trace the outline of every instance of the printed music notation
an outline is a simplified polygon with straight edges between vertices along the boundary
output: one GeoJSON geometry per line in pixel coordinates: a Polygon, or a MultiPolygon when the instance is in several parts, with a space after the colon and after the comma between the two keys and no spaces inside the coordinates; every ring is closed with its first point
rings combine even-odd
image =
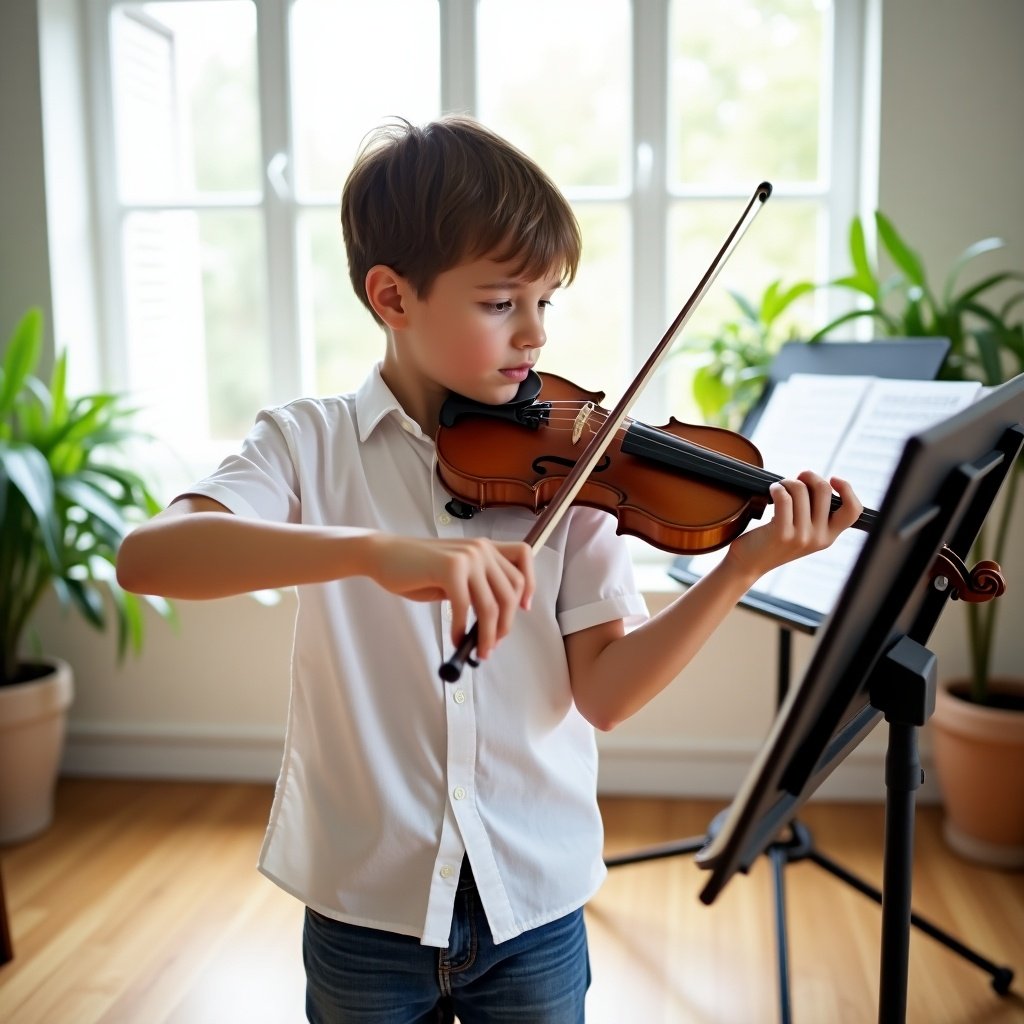
{"type": "MultiPolygon", "coordinates": [[[[901,380],[860,376],[796,374],[777,384],[750,439],[761,452],[766,469],[783,476],[792,476],[804,469],[849,480],[866,508],[879,509],[908,437],[955,414],[978,399],[984,389],[978,382],[901,380]]],[[[867,536],[861,531],[849,530],[828,549],[784,565],[761,578],[753,591],[827,615],[831,611],[867,536]]],[[[690,571],[703,575],[722,558],[722,551],[694,557],[689,564],[690,571]]],[[[769,506],[762,520],[753,522],[751,529],[769,520],[773,510],[769,506]]]]}

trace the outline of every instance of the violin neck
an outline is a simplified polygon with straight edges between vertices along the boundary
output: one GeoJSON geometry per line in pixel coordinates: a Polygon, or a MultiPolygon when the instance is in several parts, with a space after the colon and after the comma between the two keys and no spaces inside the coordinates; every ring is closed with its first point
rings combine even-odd
{"type": "MultiPolygon", "coordinates": [[[[868,532],[873,528],[877,521],[878,517],[878,512],[874,510],[865,508],[856,521],[852,524],[852,528],[868,532]]],[[[842,505],[842,499],[837,495],[833,494],[831,501],[831,506],[832,512],[837,511],[842,505]]]]}
{"type": "MultiPolygon", "coordinates": [[[[724,486],[752,497],[760,497],[770,501],[770,485],[784,478],[762,468],[683,439],[663,430],[633,420],[625,433],[621,446],[623,453],[652,460],[675,468],[692,477],[724,486]]],[[[853,527],[867,532],[874,526],[879,513],[865,508],[853,527]]],[[[841,497],[832,494],[832,512],[842,507],[841,497]]]]}

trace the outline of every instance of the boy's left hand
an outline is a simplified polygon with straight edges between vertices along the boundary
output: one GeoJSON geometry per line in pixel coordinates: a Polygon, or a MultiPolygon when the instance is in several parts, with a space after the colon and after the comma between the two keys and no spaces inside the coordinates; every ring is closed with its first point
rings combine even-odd
{"type": "Polygon", "coordinates": [[[794,480],[788,479],[771,486],[771,497],[774,507],[772,522],[743,534],[732,543],[725,559],[753,581],[778,566],[831,545],[837,536],[860,518],[863,507],[849,483],[837,477],[828,481],[813,472],[805,471],[794,480]],[[834,512],[830,511],[834,487],[842,501],[842,506],[834,512]]]}

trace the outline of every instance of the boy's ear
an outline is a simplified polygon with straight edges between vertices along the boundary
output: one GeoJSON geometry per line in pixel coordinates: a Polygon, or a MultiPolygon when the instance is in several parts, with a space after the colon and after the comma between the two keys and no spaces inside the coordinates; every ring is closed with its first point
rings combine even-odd
{"type": "Polygon", "coordinates": [[[404,300],[411,286],[404,278],[385,265],[374,265],[367,273],[365,280],[365,288],[368,300],[385,325],[393,329],[400,329],[406,326],[407,317],[404,300]]]}

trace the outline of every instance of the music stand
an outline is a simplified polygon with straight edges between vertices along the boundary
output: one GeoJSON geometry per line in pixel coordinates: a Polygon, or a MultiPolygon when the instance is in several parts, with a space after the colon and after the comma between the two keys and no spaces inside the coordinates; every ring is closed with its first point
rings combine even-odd
{"type": "MultiPolygon", "coordinates": [[[[935,380],[951,346],[949,339],[940,337],[875,340],[871,342],[824,342],[816,344],[789,342],[783,345],[770,366],[768,379],[761,396],[744,419],[740,432],[748,437],[752,435],[778,384],[798,373],[876,377],[903,380],[935,380]]],[[[790,682],[793,629],[813,636],[825,617],[820,611],[760,593],[754,588],[740,599],[740,606],[776,621],[779,626],[779,643],[776,679],[776,710],[783,704],[790,682]]],[[[669,573],[674,579],[686,585],[692,585],[700,576],[690,568],[691,556],[680,556],[673,560],[669,573]]]]}
{"type": "MultiPolygon", "coordinates": [[[[788,696],[758,759],[731,807],[721,819],[718,833],[697,856],[697,863],[713,872],[700,897],[710,905],[737,871],[746,870],[824,780],[884,715],[890,729],[885,774],[886,796],[879,1007],[879,1021],[903,1021],[906,1007],[915,793],[923,778],[917,748],[917,731],[933,713],[935,697],[935,657],[925,646],[950,593],[949,579],[932,570],[944,542],[962,560],[973,543],[1001,485],[1024,444],[1024,375],[1020,375],[952,418],[909,439],[878,517],[835,607],[826,621],[802,681],[788,696]]],[[[992,984],[1001,995],[1007,993],[1014,973],[1002,967],[992,984]]]]}
{"type": "MultiPolygon", "coordinates": [[[[949,340],[932,338],[811,345],[793,342],[783,347],[773,364],[765,394],[744,423],[743,433],[751,434],[777,383],[797,372],[851,374],[902,379],[934,379],[949,349],[949,340]]],[[[789,838],[781,839],[776,829],[766,851],[773,870],[780,1018],[786,1024],[790,1019],[788,944],[785,913],[784,871],[787,864],[809,859],[876,902],[883,903],[881,892],[816,850],[809,830],[800,821],[788,820],[789,838]]],[[[768,616],[779,624],[779,643],[777,667],[777,710],[784,706],[790,683],[792,630],[814,635],[826,617],[816,610],[784,602],[755,590],[747,594],[739,603],[747,609],[768,616]]],[[[1001,994],[1008,990],[1012,972],[996,965],[916,914],[910,918],[915,926],[993,976],[992,986],[1001,994]]],[[[680,855],[694,854],[708,845],[708,835],[691,837],[606,859],[609,868],[680,855]]],[[[689,569],[689,557],[676,558],[669,573],[681,583],[691,584],[700,577],[689,569]]],[[[710,825],[713,833],[721,821],[722,814],[710,825]]]]}

